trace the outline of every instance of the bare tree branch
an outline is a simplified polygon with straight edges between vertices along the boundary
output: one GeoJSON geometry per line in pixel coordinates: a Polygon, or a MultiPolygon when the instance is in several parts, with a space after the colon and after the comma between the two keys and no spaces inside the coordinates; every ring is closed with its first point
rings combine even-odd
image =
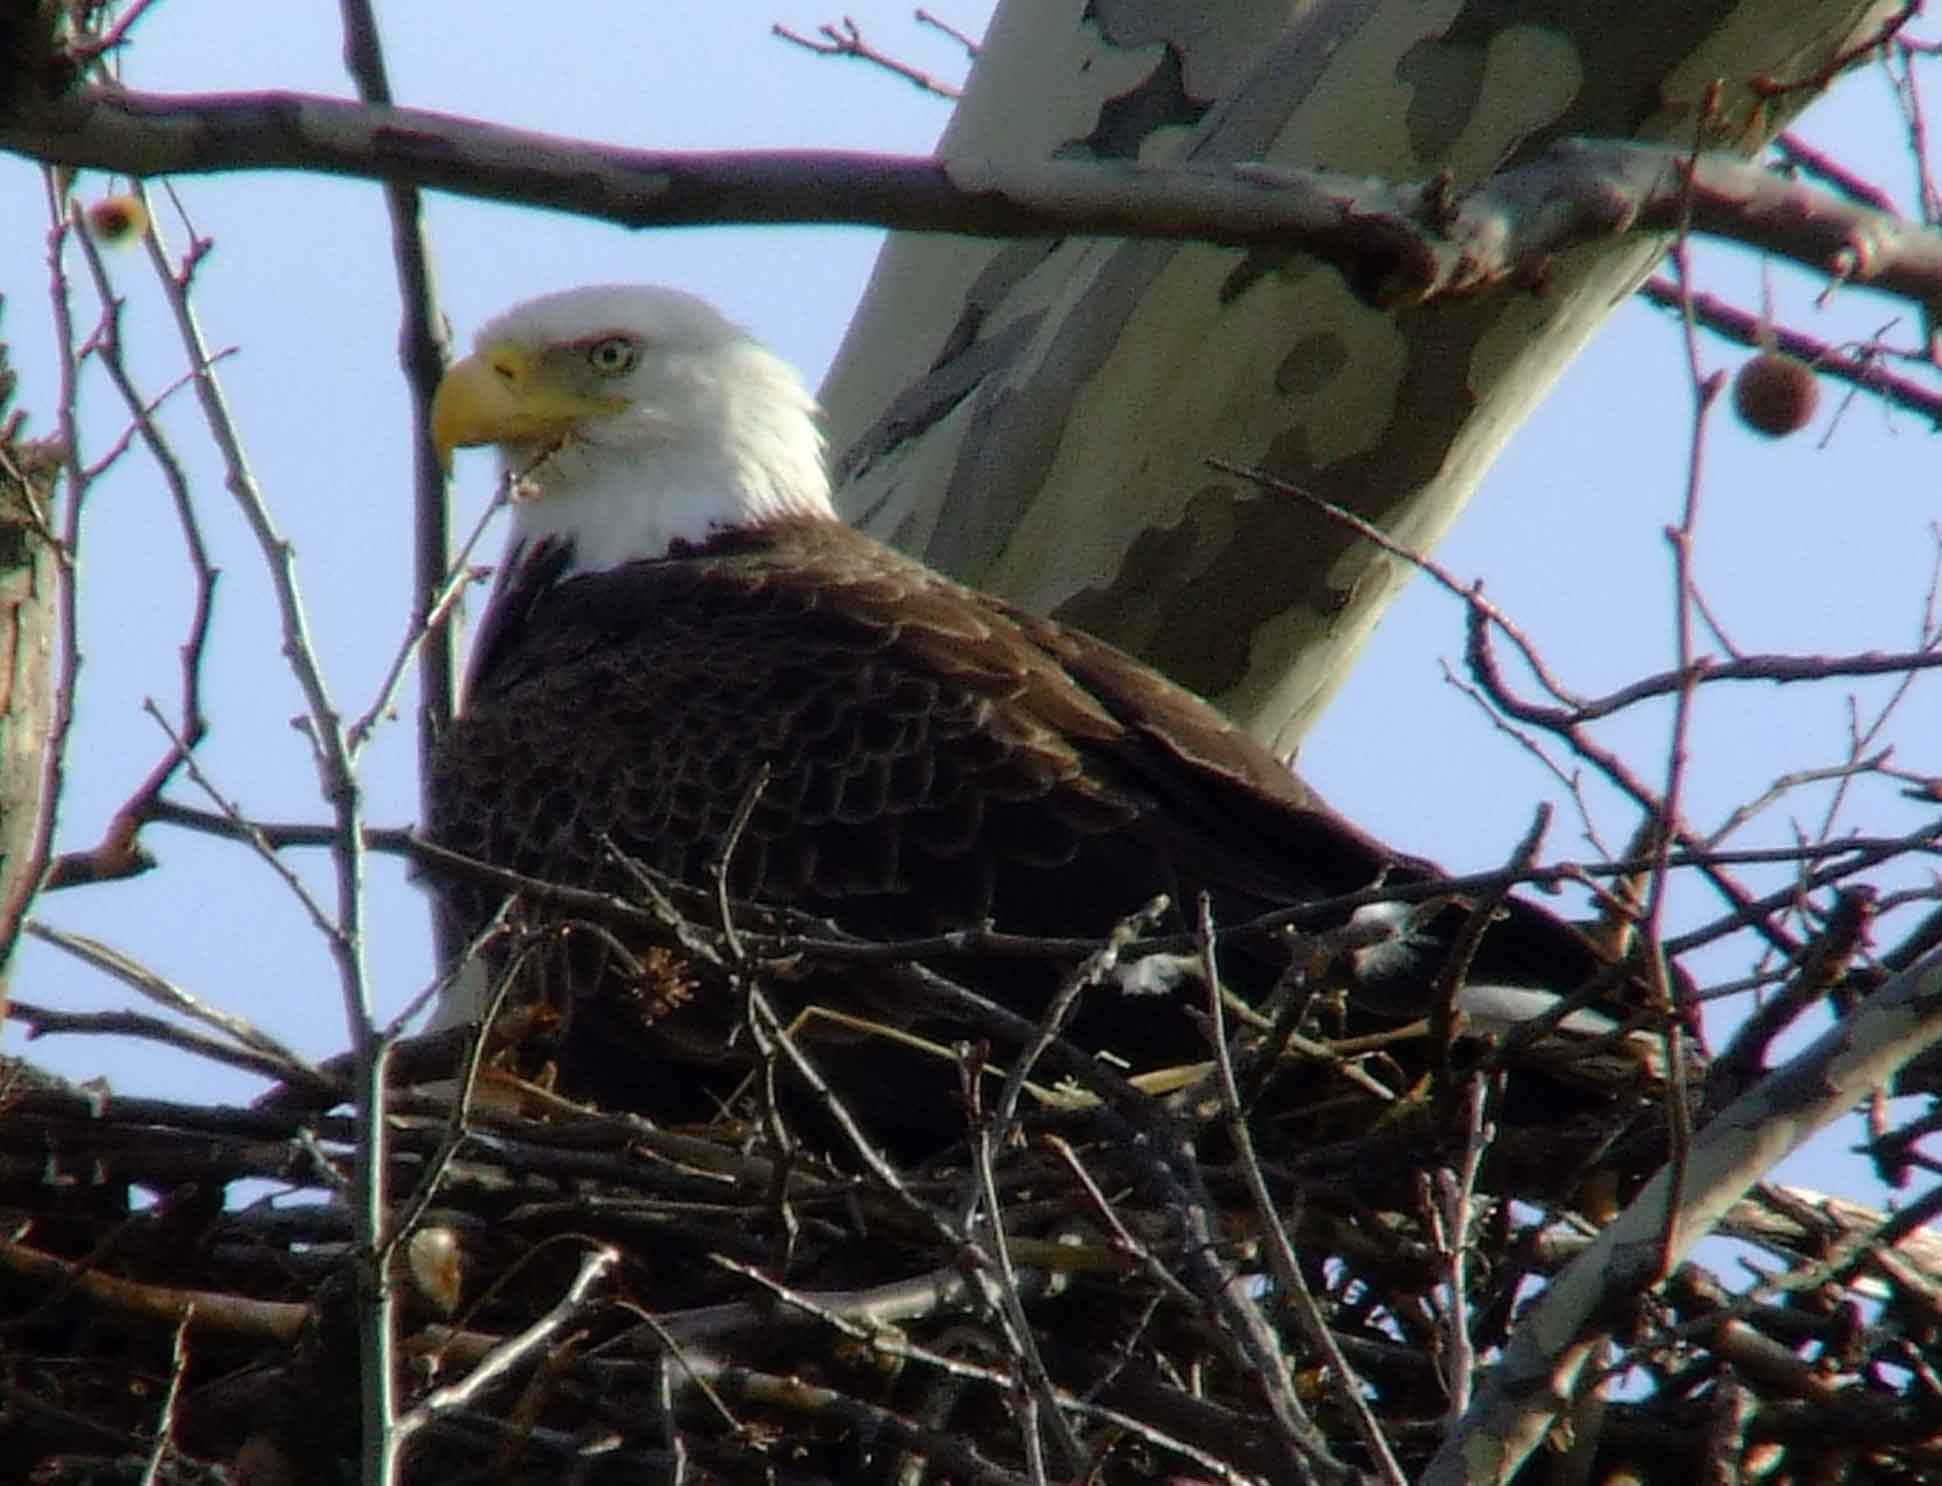
{"type": "Polygon", "coordinates": [[[1065,161],[1002,164],[809,151],[702,155],[639,151],[520,131],[420,110],[370,107],[294,92],[189,96],[89,90],[50,102],[0,127],[0,147],[46,162],[148,175],[293,168],[545,206],[637,227],[745,222],[847,223],[986,236],[1108,234],[1298,248],[1336,265],[1371,304],[1398,306],[1505,282],[1534,282],[1548,257],[1575,244],[1679,226],[1689,211],[1692,230],[1760,248],[1836,278],[1922,301],[1942,297],[1942,235],[1722,154],[1698,156],[1622,141],[1568,141],[1458,197],[1448,181],[1399,185],[1280,166],[1201,167],[1065,161]]]}
{"type": "Polygon", "coordinates": [[[961,95],[961,88],[938,78],[877,48],[865,40],[856,22],[846,16],[839,25],[825,23],[817,28],[821,41],[801,34],[780,23],[772,24],[771,35],[817,55],[839,58],[852,58],[869,64],[911,83],[920,90],[946,100],[954,100],[961,95]]]}
{"type": "Polygon", "coordinates": [[[1633,1202],[1553,1284],[1526,1314],[1465,1419],[1450,1432],[1422,1478],[1426,1486],[1508,1482],[1569,1400],[1603,1330],[1600,1319],[1615,1300],[1644,1292],[1685,1258],[1752,1186],[1784,1156],[1879,1086],[1942,1033],[1942,955],[1933,955],[1893,980],[1859,1009],[1725,1108],[1698,1132],[1677,1190],[1670,1167],[1659,1172],[1633,1202]]]}
{"type": "MultiPolygon", "coordinates": [[[[1769,341],[1778,349],[1807,363],[1818,374],[1835,378],[1927,418],[1935,427],[1942,428],[1942,394],[1887,368],[1892,355],[1877,345],[1865,344],[1850,351],[1783,325],[1775,325],[1719,296],[1694,292],[1690,297],[1691,313],[1698,324],[1723,338],[1758,350],[1769,341]]],[[[1639,295],[1659,307],[1678,312],[1682,302],[1679,288],[1664,279],[1651,279],[1639,288],[1639,295]]]]}
{"type": "MultiPolygon", "coordinates": [[[[451,565],[447,477],[430,438],[430,404],[448,359],[447,327],[438,302],[420,195],[410,183],[390,179],[384,185],[401,305],[398,353],[409,392],[413,451],[414,529],[414,617],[425,628],[416,649],[420,662],[420,698],[417,739],[421,778],[429,778],[431,755],[451,718],[456,696],[458,628],[451,620],[448,593],[451,565]]],[[[365,105],[389,108],[392,97],[371,0],[342,0],[345,63],[365,105]]],[[[433,914],[440,960],[449,959],[458,946],[444,942],[445,928],[433,914]]],[[[350,740],[353,756],[363,738],[354,728],[350,740]]]]}

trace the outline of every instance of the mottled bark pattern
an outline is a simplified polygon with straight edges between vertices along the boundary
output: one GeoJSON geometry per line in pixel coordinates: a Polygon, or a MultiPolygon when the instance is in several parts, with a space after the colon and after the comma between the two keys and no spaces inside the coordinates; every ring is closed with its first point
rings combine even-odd
{"type": "MultiPolygon", "coordinates": [[[[952,575],[1103,636],[1220,704],[1286,755],[1334,691],[1406,572],[1314,511],[1206,470],[1210,455],[1263,468],[1427,550],[1459,512],[1501,446],[1657,255],[1658,243],[1638,238],[1559,254],[1540,290],[1504,288],[1392,316],[1367,307],[1334,270],[1293,253],[1087,238],[1012,244],[902,234],[890,240],[824,389],[845,514],[952,575]]],[[[1893,1],[1653,0],[1618,11],[1601,0],[1265,0],[1211,7],[1198,0],[1009,0],[1001,5],[938,153],[970,161],[1089,157],[1206,163],[1262,160],[1407,182],[1447,175],[1457,192],[1572,135],[1753,151],[1819,92],[1813,81],[1898,8],[1893,1]],[[1756,78],[1807,84],[1778,94],[1753,87],[1756,78]]]]}
{"type": "Polygon", "coordinates": [[[33,856],[44,808],[45,763],[52,704],[52,664],[59,569],[46,534],[54,487],[53,471],[44,450],[12,440],[0,441],[0,1012],[5,1008],[5,968],[41,872],[33,856]]]}

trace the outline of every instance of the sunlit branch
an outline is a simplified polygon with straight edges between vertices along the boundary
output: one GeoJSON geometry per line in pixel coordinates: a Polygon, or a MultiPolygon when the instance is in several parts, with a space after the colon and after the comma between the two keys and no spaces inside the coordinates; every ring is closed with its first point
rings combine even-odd
{"type": "Polygon", "coordinates": [[[1675,1189],[1670,1168],[1662,1169],[1616,1221],[1531,1306],[1464,1420],[1450,1432],[1421,1479],[1429,1486],[1506,1481],[1540,1441],[1586,1362],[1612,1299],[1638,1294],[1687,1256],[1756,1181],[1788,1152],[1850,1108],[1942,1033],[1942,958],[1932,957],[1902,975],[1711,1119],[1696,1136],[1685,1180],[1675,1189]]]}
{"type": "Polygon", "coordinates": [[[0,148],[51,163],[148,175],[282,169],[337,174],[563,210],[632,227],[743,223],[843,223],[984,236],[1119,235],[1299,249],[1336,265],[1363,298],[1390,308],[1508,282],[1530,282],[1550,256],[1578,244],[1677,228],[1689,213],[1692,230],[1789,258],[1819,273],[1921,302],[1942,298],[1942,234],[1725,155],[1698,156],[1630,142],[1569,140],[1459,196],[1447,180],[1400,185],[1280,165],[1168,166],[1106,161],[979,162],[811,151],[686,154],[642,151],[521,131],[422,110],[374,107],[298,93],[173,95],[88,89],[45,102],[0,125],[0,148]]]}

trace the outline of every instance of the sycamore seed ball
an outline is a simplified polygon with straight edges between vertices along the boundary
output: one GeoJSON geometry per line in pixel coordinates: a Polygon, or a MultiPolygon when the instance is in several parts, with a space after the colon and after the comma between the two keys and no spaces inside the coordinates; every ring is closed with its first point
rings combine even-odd
{"type": "Polygon", "coordinates": [[[1776,439],[1798,431],[1812,421],[1819,398],[1819,381],[1810,367],[1798,358],[1775,350],[1766,350],[1743,364],[1735,376],[1733,387],[1734,406],[1741,419],[1750,429],[1776,439]]]}
{"type": "Polygon", "coordinates": [[[88,231],[96,240],[106,245],[123,245],[140,236],[147,228],[148,216],[140,198],[131,194],[120,194],[106,197],[88,206],[84,212],[88,231]]]}

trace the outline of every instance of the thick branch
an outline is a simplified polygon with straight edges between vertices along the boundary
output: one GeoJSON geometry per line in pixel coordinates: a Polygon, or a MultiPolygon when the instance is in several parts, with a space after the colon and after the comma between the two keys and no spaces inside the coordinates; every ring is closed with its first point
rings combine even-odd
{"type": "Polygon", "coordinates": [[[1684,154],[1635,143],[1566,141],[1456,200],[1444,181],[1399,186],[1321,171],[1244,164],[1231,168],[1065,160],[1003,164],[825,152],[686,154],[640,151],[521,131],[420,110],[378,107],[295,93],[172,95],[88,90],[53,102],[0,128],[0,146],[44,162],[146,175],[289,168],[344,175],[562,209],[632,227],[742,223],[844,223],[981,236],[1115,235],[1299,248],[1340,267],[1362,298],[1387,307],[1534,277],[1554,252],[1638,230],[1672,230],[1690,207],[1693,230],[1730,238],[1837,276],[1923,301],[1942,298],[1942,235],[1722,155],[1700,158],[1687,196],[1684,154]]]}
{"type": "Polygon", "coordinates": [[[1497,1369],[1421,1478],[1430,1486],[1508,1481],[1541,1440],[1572,1393],[1601,1330],[1601,1319],[1679,1264],[1756,1181],[1815,1132],[1850,1109],[1942,1033],[1942,956],[1933,956],[1897,978],[1793,1060],[1772,1072],[1710,1121],[1698,1135],[1676,1190],[1673,1168],[1663,1168],[1632,1204],[1558,1279],[1522,1320],[1497,1369]]]}

